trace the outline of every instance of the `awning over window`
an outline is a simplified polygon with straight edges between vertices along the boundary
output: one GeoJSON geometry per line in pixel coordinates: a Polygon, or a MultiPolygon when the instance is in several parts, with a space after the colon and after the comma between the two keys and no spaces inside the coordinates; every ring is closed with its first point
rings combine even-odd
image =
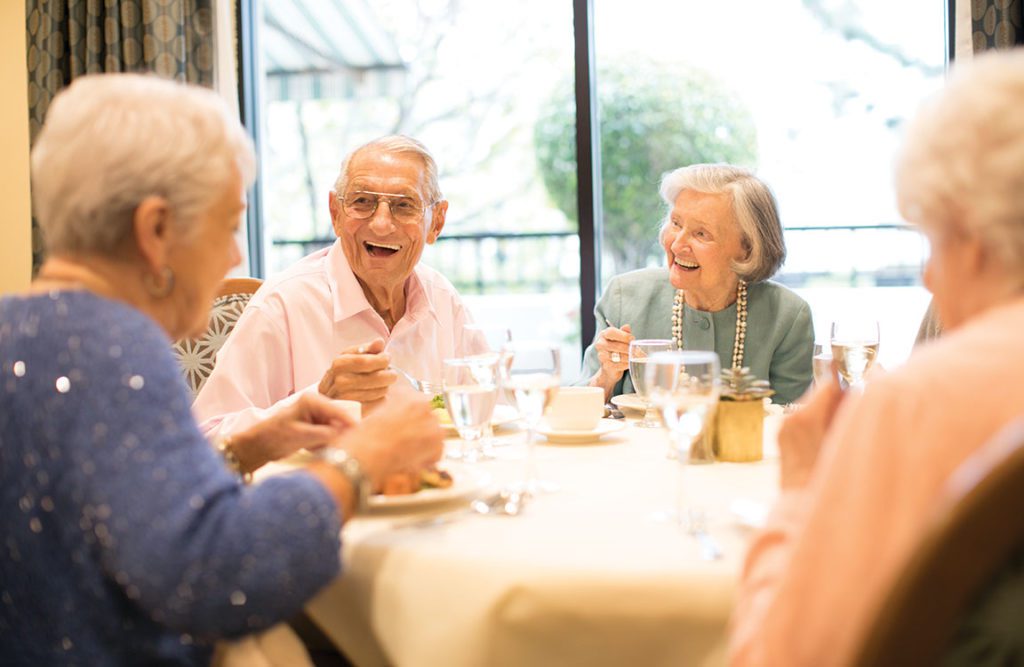
{"type": "Polygon", "coordinates": [[[405,67],[394,39],[380,24],[365,0],[265,0],[263,4],[263,25],[260,48],[267,80],[264,90],[268,101],[316,99],[347,99],[353,97],[357,90],[364,94],[390,94],[404,78],[405,67]]]}

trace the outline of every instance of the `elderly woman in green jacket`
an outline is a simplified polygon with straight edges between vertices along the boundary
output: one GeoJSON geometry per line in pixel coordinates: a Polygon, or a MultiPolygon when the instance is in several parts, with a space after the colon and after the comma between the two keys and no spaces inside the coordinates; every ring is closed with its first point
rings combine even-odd
{"type": "Polygon", "coordinates": [[[634,391],[627,371],[629,342],[635,338],[672,340],[676,348],[717,351],[723,368],[748,366],[755,375],[771,382],[777,403],[791,403],[801,396],[812,381],[813,329],[809,305],[789,289],[769,280],[784,262],[786,251],[775,200],[769,188],[749,171],[725,164],[700,164],[677,169],[664,176],[659,193],[671,208],[658,237],[666,253],[667,268],[642,269],[613,278],[595,310],[599,331],[585,353],[582,383],[604,388],[606,398],[634,391]]]}

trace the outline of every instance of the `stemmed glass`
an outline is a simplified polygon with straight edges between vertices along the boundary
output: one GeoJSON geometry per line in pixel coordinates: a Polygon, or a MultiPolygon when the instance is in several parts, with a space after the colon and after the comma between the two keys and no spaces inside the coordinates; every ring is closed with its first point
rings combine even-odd
{"type": "Polygon", "coordinates": [[[861,387],[865,375],[872,365],[878,353],[880,334],[877,320],[848,319],[833,321],[831,328],[831,339],[832,357],[836,361],[840,375],[852,387],[861,387]]]}
{"type": "Polygon", "coordinates": [[[697,507],[686,508],[685,471],[688,464],[713,462],[709,440],[705,435],[706,426],[713,417],[720,393],[720,365],[717,353],[700,351],[670,351],[656,353],[650,356],[645,367],[646,380],[651,402],[659,410],[670,433],[672,451],[679,464],[679,476],[677,485],[675,517],[681,528],[689,518],[689,531],[695,535],[703,529],[704,511],[697,507]]]}
{"type": "MultiPolygon", "coordinates": [[[[475,354],[490,355],[497,359],[503,349],[511,340],[511,332],[509,328],[500,325],[473,323],[464,326],[464,347],[468,354],[475,354]]],[[[484,425],[484,431],[481,443],[484,453],[495,447],[502,446],[509,443],[503,443],[495,439],[491,419],[484,425]]],[[[507,402],[504,392],[499,390],[498,395],[498,402],[503,403],[507,402]]]]}
{"type": "Polygon", "coordinates": [[[481,446],[480,440],[491,419],[497,398],[498,376],[498,356],[477,356],[444,360],[443,389],[446,406],[463,443],[461,451],[451,457],[472,464],[482,459],[494,458],[481,446]]]}
{"type": "Polygon", "coordinates": [[[631,341],[629,345],[629,371],[631,380],[638,396],[644,403],[646,408],[643,419],[635,425],[645,428],[657,428],[662,426],[657,418],[657,413],[648,397],[645,369],[650,356],[658,352],[669,351],[673,349],[672,341],[664,339],[640,339],[631,341]]]}
{"type": "Polygon", "coordinates": [[[503,387],[512,395],[520,414],[527,426],[527,453],[526,489],[529,494],[545,486],[536,479],[534,448],[537,428],[559,386],[560,370],[560,356],[558,348],[548,343],[533,341],[508,343],[503,349],[499,364],[503,387]]]}

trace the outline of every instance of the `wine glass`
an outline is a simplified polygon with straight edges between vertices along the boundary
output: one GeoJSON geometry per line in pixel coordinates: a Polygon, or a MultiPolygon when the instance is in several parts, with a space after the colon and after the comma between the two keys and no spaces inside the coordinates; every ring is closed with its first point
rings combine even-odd
{"type": "Polygon", "coordinates": [[[497,398],[498,376],[498,358],[494,356],[477,356],[444,360],[443,369],[443,392],[447,409],[463,443],[461,451],[451,458],[460,458],[469,464],[484,459],[494,458],[482,447],[480,441],[486,426],[490,422],[497,398]]]}
{"type": "Polygon", "coordinates": [[[703,529],[703,510],[696,507],[686,508],[685,471],[688,464],[713,462],[709,439],[705,434],[706,426],[713,417],[720,393],[720,363],[716,352],[694,351],[670,351],[655,353],[649,357],[644,370],[651,403],[660,411],[670,435],[672,457],[679,461],[675,517],[681,528],[689,518],[689,531],[694,534],[703,529]]]}
{"type": "Polygon", "coordinates": [[[848,319],[833,321],[831,328],[831,339],[832,357],[836,361],[840,375],[850,386],[862,387],[864,377],[876,358],[879,346],[879,326],[877,320],[848,319]]]}
{"type": "Polygon", "coordinates": [[[560,355],[557,347],[545,342],[525,341],[508,343],[503,349],[499,364],[503,387],[513,398],[520,414],[527,426],[527,454],[526,491],[531,493],[545,485],[536,479],[534,444],[538,425],[558,389],[560,374],[560,355]]]}
{"type": "Polygon", "coordinates": [[[650,355],[664,351],[669,351],[673,349],[672,341],[665,339],[641,339],[631,341],[629,345],[629,371],[631,380],[638,396],[644,403],[646,408],[643,419],[636,425],[645,428],[657,428],[662,426],[658,420],[656,411],[648,398],[645,370],[650,355]]]}

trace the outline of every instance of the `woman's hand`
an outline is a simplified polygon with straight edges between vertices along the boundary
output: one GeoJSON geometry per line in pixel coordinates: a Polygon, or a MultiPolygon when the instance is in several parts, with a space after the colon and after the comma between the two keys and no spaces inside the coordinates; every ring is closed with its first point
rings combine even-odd
{"type": "Polygon", "coordinates": [[[621,328],[609,327],[600,332],[594,345],[601,365],[599,371],[590,379],[590,385],[602,387],[605,391],[605,401],[609,400],[614,387],[629,366],[629,344],[634,338],[629,324],[624,324],[621,328]]]}
{"type": "Polygon", "coordinates": [[[364,403],[364,413],[373,410],[379,405],[398,376],[394,371],[389,370],[390,358],[384,351],[384,341],[378,338],[368,343],[343,350],[332,362],[319,384],[320,393],[330,398],[354,400],[364,403]]]}
{"type": "Polygon", "coordinates": [[[250,472],[271,461],[286,457],[303,448],[313,448],[323,446],[332,441],[355,423],[342,406],[319,394],[304,393],[288,406],[248,429],[232,436],[231,446],[244,471],[250,472]]]}
{"type": "Polygon", "coordinates": [[[381,488],[385,479],[395,473],[420,470],[434,464],[442,455],[444,433],[430,406],[430,401],[424,395],[411,391],[394,392],[380,408],[353,428],[349,429],[332,445],[343,448],[351,455],[360,461],[363,470],[375,488],[381,488]]]}
{"type": "Polygon", "coordinates": [[[823,440],[845,395],[839,383],[837,369],[833,361],[833,372],[822,382],[808,392],[804,405],[785,419],[780,427],[778,438],[781,460],[780,484],[783,489],[804,487],[810,478],[817,460],[823,440]]]}

